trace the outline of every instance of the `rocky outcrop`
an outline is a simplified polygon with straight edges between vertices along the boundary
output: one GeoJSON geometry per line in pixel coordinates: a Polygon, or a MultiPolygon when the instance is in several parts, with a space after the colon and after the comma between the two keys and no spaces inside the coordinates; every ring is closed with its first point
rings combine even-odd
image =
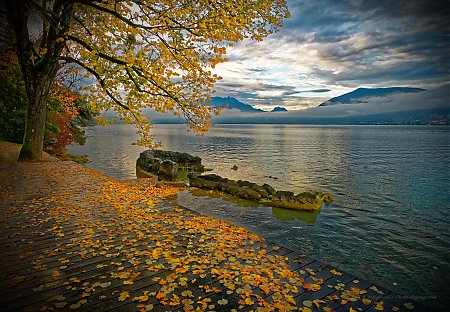
{"type": "Polygon", "coordinates": [[[276,191],[273,187],[268,184],[259,185],[248,181],[240,180],[236,181],[221,177],[215,174],[198,175],[206,170],[201,163],[201,158],[184,153],[160,150],[147,150],[141,153],[136,163],[136,173],[138,178],[143,178],[156,177],[163,183],[185,183],[186,174],[190,172],[187,176],[190,186],[196,187],[201,189],[214,190],[229,194],[240,198],[267,204],[274,207],[285,208],[300,210],[320,210],[323,204],[331,204],[332,198],[331,194],[320,192],[305,192],[298,194],[287,191],[276,191]],[[180,170],[184,170],[184,180],[180,174],[180,170]]]}
{"type": "Polygon", "coordinates": [[[319,192],[304,192],[296,195],[292,192],[286,191],[276,191],[274,188],[267,184],[260,185],[247,181],[238,180],[238,181],[227,179],[214,174],[203,175],[189,174],[190,186],[204,189],[220,191],[240,198],[256,201],[276,207],[303,210],[320,210],[323,204],[330,204],[332,201],[332,195],[327,193],[319,192]]]}
{"type": "Polygon", "coordinates": [[[160,150],[147,150],[142,152],[136,162],[136,173],[138,178],[158,177],[158,180],[173,181],[177,180],[178,172],[180,169],[196,171],[197,172],[201,172],[205,171],[204,167],[201,163],[201,158],[184,153],[160,150]]]}

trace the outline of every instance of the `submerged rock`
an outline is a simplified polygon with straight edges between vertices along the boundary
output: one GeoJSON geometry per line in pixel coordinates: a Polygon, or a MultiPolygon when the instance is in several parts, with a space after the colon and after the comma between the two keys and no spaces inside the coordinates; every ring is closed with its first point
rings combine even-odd
{"type": "Polygon", "coordinates": [[[320,192],[305,192],[295,195],[291,192],[278,191],[273,197],[271,203],[272,206],[277,207],[296,209],[307,210],[317,210],[321,209],[323,203],[330,204],[332,200],[331,194],[320,192]]]}
{"type": "Polygon", "coordinates": [[[331,194],[320,192],[306,192],[295,195],[292,191],[276,191],[274,188],[267,184],[260,185],[247,181],[240,180],[236,181],[227,179],[214,174],[202,175],[190,174],[189,177],[191,186],[203,189],[219,191],[244,199],[256,201],[276,207],[300,210],[320,210],[323,204],[329,204],[333,201],[331,194]]]}

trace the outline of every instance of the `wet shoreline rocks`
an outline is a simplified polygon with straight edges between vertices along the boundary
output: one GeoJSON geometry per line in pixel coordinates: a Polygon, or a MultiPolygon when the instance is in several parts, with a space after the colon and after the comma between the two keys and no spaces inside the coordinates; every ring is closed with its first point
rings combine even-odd
{"type": "Polygon", "coordinates": [[[205,189],[219,191],[241,198],[255,201],[275,207],[302,210],[320,210],[323,204],[329,205],[333,199],[331,194],[320,192],[306,192],[295,194],[289,191],[277,191],[268,184],[259,185],[248,181],[239,180],[237,181],[224,178],[214,174],[200,175],[193,173],[188,176],[190,181],[190,186],[205,189]]]}
{"type": "Polygon", "coordinates": [[[201,158],[184,153],[160,150],[147,150],[142,152],[136,162],[136,173],[138,178],[157,178],[162,183],[179,183],[184,184],[183,180],[188,179],[190,186],[202,189],[218,191],[224,193],[240,198],[257,202],[274,207],[301,210],[320,210],[323,204],[330,204],[333,199],[331,194],[320,192],[306,192],[295,194],[293,192],[276,190],[268,184],[259,185],[249,181],[227,179],[215,174],[211,174],[201,175],[206,171],[205,167],[201,164],[201,158]],[[184,171],[184,178],[180,179],[180,171],[184,171]]]}

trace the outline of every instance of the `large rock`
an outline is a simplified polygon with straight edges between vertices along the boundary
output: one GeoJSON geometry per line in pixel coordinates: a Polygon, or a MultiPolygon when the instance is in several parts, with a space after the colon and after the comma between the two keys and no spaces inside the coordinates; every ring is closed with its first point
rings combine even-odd
{"type": "Polygon", "coordinates": [[[332,197],[329,193],[315,192],[316,193],[306,192],[295,195],[292,191],[276,191],[274,188],[267,184],[260,185],[247,181],[240,180],[236,181],[227,179],[214,174],[202,175],[190,174],[189,177],[191,186],[203,189],[214,190],[219,191],[241,198],[268,204],[274,207],[286,208],[300,210],[320,210],[323,204],[331,204],[332,197]]]}
{"type": "Polygon", "coordinates": [[[158,178],[159,176],[162,180],[173,181],[177,178],[178,165],[174,161],[165,159],[167,160],[162,161],[159,167],[158,178]]]}
{"type": "Polygon", "coordinates": [[[204,170],[204,166],[201,163],[202,159],[199,157],[191,155],[186,153],[170,151],[160,150],[148,150],[143,152],[146,157],[154,158],[158,158],[162,160],[170,160],[176,163],[180,167],[186,167],[194,169],[199,170],[199,171],[204,170]]]}
{"type": "Polygon", "coordinates": [[[160,180],[169,181],[175,181],[177,178],[179,169],[183,169],[204,172],[204,167],[201,163],[201,158],[184,153],[160,150],[147,150],[142,152],[136,162],[136,173],[138,178],[143,178],[155,176],[160,180]]]}

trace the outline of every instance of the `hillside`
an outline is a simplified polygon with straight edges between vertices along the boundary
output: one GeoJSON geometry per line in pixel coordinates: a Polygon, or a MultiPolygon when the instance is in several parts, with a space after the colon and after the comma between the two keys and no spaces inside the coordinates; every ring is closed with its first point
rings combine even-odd
{"type": "Polygon", "coordinates": [[[339,104],[345,104],[364,103],[366,98],[381,97],[397,93],[411,93],[425,91],[425,89],[418,88],[400,87],[392,87],[388,88],[359,88],[353,91],[331,99],[319,105],[320,106],[327,106],[339,104]]]}

